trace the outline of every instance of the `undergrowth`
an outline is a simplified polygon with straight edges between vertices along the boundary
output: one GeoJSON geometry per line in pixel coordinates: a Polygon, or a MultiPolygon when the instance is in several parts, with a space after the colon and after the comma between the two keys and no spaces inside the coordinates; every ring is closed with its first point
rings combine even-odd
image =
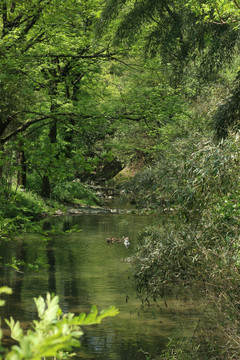
{"type": "Polygon", "coordinates": [[[30,227],[44,215],[50,216],[58,210],[65,211],[65,206],[69,204],[74,205],[88,205],[90,206],[100,204],[100,201],[91,189],[78,182],[67,182],[63,183],[60,183],[53,188],[51,199],[44,199],[39,195],[33,191],[20,188],[2,188],[0,194],[0,236],[9,235],[19,231],[30,227]]]}
{"type": "Polygon", "coordinates": [[[68,182],[60,183],[56,185],[53,189],[52,194],[53,199],[55,199],[60,202],[67,203],[79,204],[88,205],[93,205],[100,204],[100,200],[97,197],[92,190],[85,185],[80,182],[76,182],[70,181],[68,182]]]}

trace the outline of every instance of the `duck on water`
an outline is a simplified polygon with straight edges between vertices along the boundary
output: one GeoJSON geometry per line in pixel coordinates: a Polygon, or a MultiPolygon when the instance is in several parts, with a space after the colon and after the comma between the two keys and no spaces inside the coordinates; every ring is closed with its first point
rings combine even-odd
{"type": "Polygon", "coordinates": [[[130,244],[130,242],[129,237],[125,237],[123,236],[122,238],[110,237],[106,239],[108,245],[115,243],[123,243],[125,246],[126,247],[128,248],[130,244]]]}

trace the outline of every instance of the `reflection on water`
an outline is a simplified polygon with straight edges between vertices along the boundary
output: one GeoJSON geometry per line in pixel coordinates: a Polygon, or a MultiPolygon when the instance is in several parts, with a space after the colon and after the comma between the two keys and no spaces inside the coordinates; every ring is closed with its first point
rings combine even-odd
{"type": "MultiPolygon", "coordinates": [[[[144,226],[153,222],[153,217],[140,215],[82,215],[78,216],[52,219],[51,223],[67,230],[73,225],[78,225],[81,231],[69,235],[53,236],[47,241],[42,241],[39,235],[26,235],[16,242],[0,242],[0,254],[5,264],[13,257],[32,263],[39,257],[50,266],[37,272],[26,269],[22,274],[6,267],[0,270],[0,285],[7,285],[13,288],[14,294],[7,298],[6,306],[1,311],[2,318],[12,316],[24,324],[37,317],[33,297],[44,295],[49,291],[59,295],[61,308],[66,312],[70,311],[75,313],[88,312],[94,303],[100,310],[112,305],[120,309],[120,314],[114,318],[105,319],[102,324],[85,329],[85,334],[82,340],[82,347],[75,359],[114,359],[119,360],[146,359],[140,349],[151,354],[159,354],[175,331],[177,326],[171,314],[166,307],[155,318],[149,313],[139,313],[139,301],[128,279],[130,272],[130,266],[126,260],[130,255],[137,242],[137,234],[144,226]],[[118,237],[129,236],[132,244],[127,248],[122,244],[115,243],[107,246],[106,238],[110,236],[118,237]]],[[[44,223],[46,229],[52,224],[44,223]]]]}

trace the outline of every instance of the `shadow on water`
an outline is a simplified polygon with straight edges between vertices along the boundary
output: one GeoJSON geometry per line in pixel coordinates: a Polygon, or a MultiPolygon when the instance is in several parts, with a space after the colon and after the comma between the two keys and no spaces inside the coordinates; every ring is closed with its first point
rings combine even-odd
{"type": "Polygon", "coordinates": [[[165,306],[155,317],[150,313],[139,312],[140,308],[140,303],[128,277],[132,269],[126,260],[131,254],[137,243],[137,234],[145,226],[154,222],[153,216],[141,215],[122,215],[96,214],[61,217],[53,219],[49,222],[45,221],[43,225],[46,231],[53,224],[61,229],[68,230],[75,224],[82,230],[68,235],[59,235],[51,236],[46,242],[37,234],[25,234],[18,241],[0,242],[0,253],[4,263],[10,262],[13,257],[24,260],[29,263],[33,263],[40,257],[42,262],[49,266],[36,272],[26,269],[21,273],[3,267],[0,272],[0,285],[7,285],[13,288],[14,294],[9,297],[1,314],[5,318],[11,316],[25,324],[37,317],[33,297],[44,296],[49,291],[59,295],[61,308],[66,312],[70,311],[75,313],[88,312],[94,303],[100,310],[113,305],[119,309],[120,314],[114,318],[105,319],[102,324],[84,329],[85,334],[82,339],[82,347],[74,359],[110,359],[123,360],[142,359],[146,358],[140,349],[151,354],[159,354],[176,330],[176,322],[171,313],[165,306]],[[106,238],[110,236],[118,237],[129,236],[132,244],[127,248],[121,243],[107,245],[106,238]]]}

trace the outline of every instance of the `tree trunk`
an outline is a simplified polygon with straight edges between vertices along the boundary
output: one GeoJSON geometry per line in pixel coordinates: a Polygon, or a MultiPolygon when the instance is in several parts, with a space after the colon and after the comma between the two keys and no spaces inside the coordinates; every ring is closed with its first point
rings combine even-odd
{"type": "Polygon", "coordinates": [[[25,188],[26,188],[26,180],[27,168],[25,156],[24,150],[19,150],[18,153],[17,159],[19,170],[18,169],[17,181],[17,185],[22,187],[25,188]]]}
{"type": "Polygon", "coordinates": [[[0,185],[2,188],[3,184],[3,168],[2,161],[4,149],[4,145],[2,144],[0,144],[0,185]]]}
{"type": "MultiPolygon", "coordinates": [[[[64,137],[64,139],[67,144],[65,150],[65,154],[66,158],[70,159],[72,156],[71,151],[72,153],[73,145],[72,147],[74,130],[70,130],[68,131],[67,131],[64,137]]],[[[77,103],[78,95],[77,95],[79,88],[78,84],[74,84],[73,87],[72,92],[72,96],[70,93],[69,88],[67,88],[66,93],[67,102],[71,100],[74,106],[78,104],[77,103]]],[[[75,123],[75,122],[74,118],[69,118],[69,122],[72,129],[74,129],[75,123]]],[[[79,78],[79,82],[80,81],[82,77],[80,74],[79,78]]]]}
{"type": "Polygon", "coordinates": [[[42,183],[41,196],[45,198],[50,198],[51,194],[51,190],[49,178],[47,175],[44,175],[42,179],[42,183]]]}
{"type": "MultiPolygon", "coordinates": [[[[47,174],[45,174],[42,179],[42,185],[41,196],[45,198],[50,198],[51,194],[51,187],[49,177],[47,174]]],[[[49,134],[49,138],[51,143],[56,143],[57,139],[57,123],[55,120],[52,125],[51,123],[49,134]]]]}

